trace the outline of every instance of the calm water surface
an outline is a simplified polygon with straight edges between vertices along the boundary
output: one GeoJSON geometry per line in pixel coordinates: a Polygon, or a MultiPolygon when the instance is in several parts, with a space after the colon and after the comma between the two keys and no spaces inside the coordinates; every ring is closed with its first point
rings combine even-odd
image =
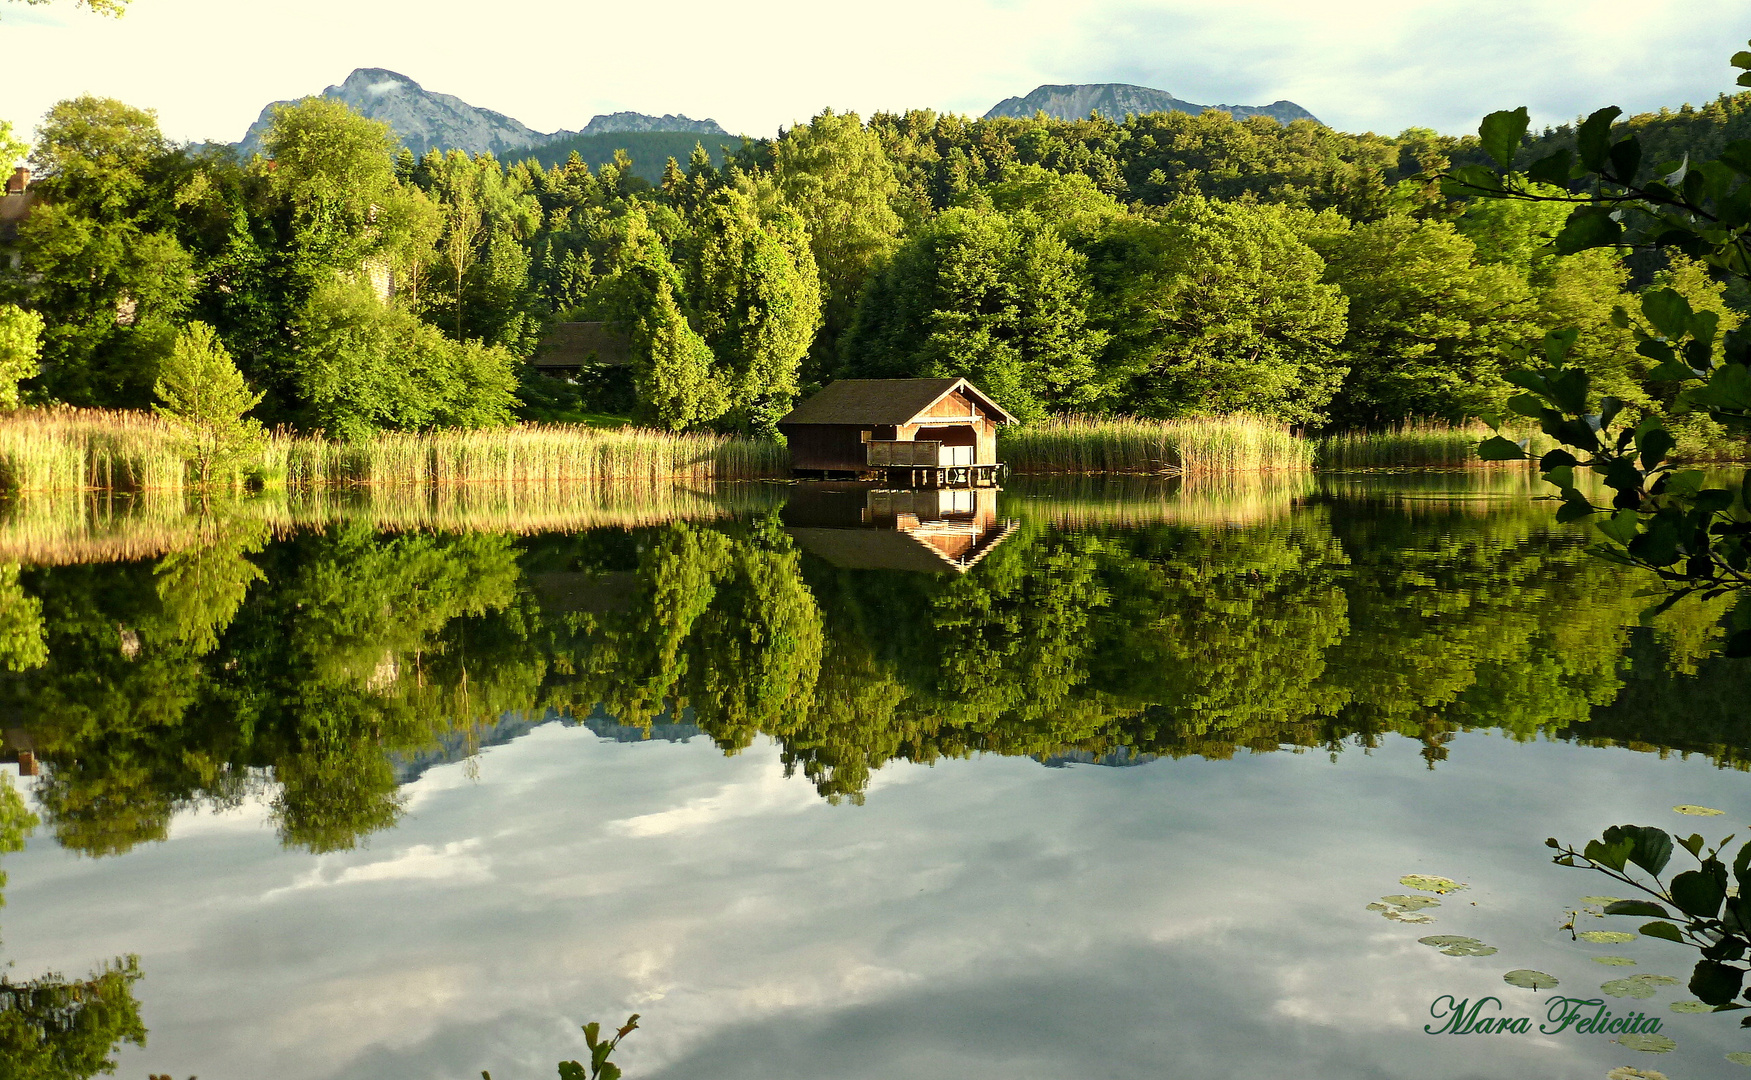
{"type": "MultiPolygon", "coordinates": [[[[1333,477],[1182,489],[1156,484],[1022,483],[971,501],[790,485],[695,496],[559,532],[392,528],[367,511],[273,527],[257,516],[96,546],[36,544],[16,575],[0,575],[0,654],[29,669],[0,677],[8,769],[40,823],[5,869],[0,935],[9,980],[81,981],[136,956],[139,979],[109,977],[106,1007],[62,1017],[62,1043],[101,1038],[132,994],[147,1040],[118,1050],[119,1074],[212,1080],[552,1076],[555,1060],[584,1056],[578,1023],[645,1016],[620,1056],[633,1080],[762,1077],[1540,1077],[1597,1079],[1626,1064],[1680,1078],[1746,1075],[1722,1055],[1751,1046],[1734,1017],[1671,1013],[1684,986],[1608,1005],[1660,1017],[1675,1053],[1637,1053],[1602,1035],[1426,1035],[1436,997],[1497,995],[1510,1015],[1542,1016],[1548,995],[1504,985],[1508,969],[1545,970],[1578,997],[1625,973],[1591,958],[1624,955],[1642,972],[1687,977],[1695,954],[1656,940],[1593,946],[1559,928],[1606,879],[1549,865],[1544,837],[1581,841],[1622,820],[1724,836],[1751,824],[1751,665],[1711,658],[1721,611],[1684,604],[1641,626],[1644,582],[1584,553],[1586,533],[1557,525],[1519,473],[1473,477],[1333,477]],[[1468,882],[1412,926],[1365,909],[1413,872],[1468,882]],[[1467,934],[1499,949],[1485,957],[1446,957],[1417,938],[1467,934]],[[1707,821],[1672,814],[1679,802],[1725,809],[1707,821]]],[[[89,1076],[91,1059],[38,1074],[89,1076]]]]}

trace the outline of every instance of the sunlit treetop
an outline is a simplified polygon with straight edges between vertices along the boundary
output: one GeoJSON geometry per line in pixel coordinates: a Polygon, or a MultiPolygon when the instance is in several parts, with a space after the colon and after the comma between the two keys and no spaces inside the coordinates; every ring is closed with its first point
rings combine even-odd
{"type": "MultiPolygon", "coordinates": [[[[114,17],[118,17],[125,13],[130,0],[76,0],[76,5],[88,8],[97,13],[114,17]]],[[[24,3],[39,5],[52,2],[52,0],[23,0],[24,3]]]]}

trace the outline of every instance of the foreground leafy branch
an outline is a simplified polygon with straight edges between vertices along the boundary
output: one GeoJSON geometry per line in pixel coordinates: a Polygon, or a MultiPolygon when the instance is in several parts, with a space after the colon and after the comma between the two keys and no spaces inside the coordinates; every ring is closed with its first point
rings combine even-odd
{"type": "MultiPolygon", "coordinates": [[[[586,1044],[590,1052],[590,1059],[587,1066],[575,1060],[558,1063],[559,1080],[620,1080],[623,1071],[609,1059],[612,1053],[626,1036],[638,1028],[639,1014],[634,1013],[614,1034],[611,1040],[601,1040],[601,1024],[595,1021],[583,1026],[586,1044]]],[[[481,1074],[483,1080],[491,1080],[490,1072],[483,1070],[481,1074]]]]}
{"type": "MultiPolygon", "coordinates": [[[[1695,591],[1712,598],[1751,585],[1751,479],[1731,487],[1710,487],[1701,471],[1679,469],[1667,459],[1677,441],[1654,411],[1633,417],[1618,397],[1592,398],[1588,373],[1567,361],[1579,333],[1572,329],[1548,333],[1542,344],[1544,366],[1513,371],[1508,379],[1525,391],[1507,402],[1511,411],[1534,419],[1561,445],[1538,460],[1545,479],[1559,490],[1561,522],[1594,518],[1606,541],[1593,550],[1615,561],[1650,570],[1674,588],[1662,608],[1695,591]],[[1613,493],[1606,504],[1596,504],[1582,487],[1580,473],[1593,471],[1613,493]]],[[[1524,107],[1487,115],[1478,129],[1483,149],[1499,166],[1467,165],[1439,175],[1443,192],[1454,197],[1569,203],[1575,206],[1551,245],[1562,256],[1593,248],[1641,247],[1677,251],[1706,265],[1716,277],[1751,280],[1751,140],[1732,141],[1714,161],[1682,160],[1644,168],[1642,148],[1634,135],[1613,141],[1613,125],[1621,109],[1600,109],[1578,127],[1575,149],[1563,148],[1514,173],[1514,157],[1526,138],[1529,114],[1524,107]]],[[[1644,294],[1638,319],[1621,307],[1613,311],[1612,323],[1635,333],[1638,354],[1654,363],[1645,380],[1665,389],[1671,415],[1701,413],[1733,432],[1751,432],[1751,331],[1721,332],[1718,314],[1696,310],[1676,291],[1665,287],[1644,294]]],[[[1751,655],[1751,602],[1742,597],[1734,612],[1727,655],[1751,655]]],[[[1526,446],[1497,434],[1478,446],[1485,460],[1528,460],[1526,446]]],[[[1733,56],[1741,85],[1751,85],[1751,50],[1733,56]]],[[[1499,430],[1501,417],[1485,417],[1499,430]]]]}
{"type": "Polygon", "coordinates": [[[1747,953],[1751,948],[1751,898],[1745,895],[1751,874],[1751,841],[1741,846],[1731,865],[1731,877],[1721,855],[1732,836],[1705,850],[1705,841],[1699,833],[1675,842],[1697,860],[1699,867],[1661,881],[1674,849],[1674,838],[1659,828],[1623,824],[1606,829],[1602,838],[1589,841],[1580,851],[1548,838],[1546,844],[1560,853],[1552,860],[1558,865],[1596,870],[1652,898],[1652,900],[1619,900],[1604,907],[1604,914],[1654,918],[1638,929],[1642,935],[1689,945],[1702,952],[1689,983],[1690,993],[1719,1012],[1746,1008],[1751,996],[1743,997],[1747,953]],[[1632,865],[1648,872],[1653,880],[1646,883],[1628,870],[1632,865]]]}

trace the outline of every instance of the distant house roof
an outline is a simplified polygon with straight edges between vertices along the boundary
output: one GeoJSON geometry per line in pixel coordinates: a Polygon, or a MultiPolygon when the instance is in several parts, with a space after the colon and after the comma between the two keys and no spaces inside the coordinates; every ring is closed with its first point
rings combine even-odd
{"type": "Polygon", "coordinates": [[[568,369],[593,364],[609,366],[624,366],[630,363],[630,343],[627,337],[603,322],[563,322],[554,325],[537,347],[533,362],[537,368],[568,369]]]}
{"type": "Polygon", "coordinates": [[[847,379],[837,380],[797,406],[779,421],[779,425],[904,425],[912,422],[943,397],[958,389],[977,401],[1001,423],[1014,423],[1017,419],[963,378],[875,380],[847,379]]]}
{"type": "Polygon", "coordinates": [[[0,241],[9,241],[16,238],[20,225],[36,201],[36,192],[25,191],[21,193],[10,193],[0,196],[0,241]]]}

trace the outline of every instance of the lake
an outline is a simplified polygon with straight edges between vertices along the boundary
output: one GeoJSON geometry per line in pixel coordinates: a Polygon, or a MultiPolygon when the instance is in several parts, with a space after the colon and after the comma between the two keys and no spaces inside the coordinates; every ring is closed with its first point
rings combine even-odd
{"type": "Polygon", "coordinates": [[[7,772],[38,823],[8,855],[0,934],[10,984],[33,983],[49,1019],[19,1043],[20,1007],[0,1008],[0,1032],[27,1076],[92,1076],[115,1038],[118,1075],[302,1080],[553,1077],[556,1060],[587,1057],[579,1024],[643,1016],[616,1056],[632,1079],[809,1077],[1588,1078],[1628,1065],[1678,1078],[1751,1075],[1724,1055],[1751,1048],[1735,1017],[1676,1013],[1695,953],[1659,940],[1594,944],[1573,934],[1635,921],[1596,916],[1581,898],[1611,891],[1600,874],[1551,866],[1546,836],[1579,843],[1628,821],[1717,838],[1751,828],[1751,662],[1716,658],[1723,609],[1689,601],[1645,620],[1647,580],[1586,553],[1587,531],[1557,524],[1528,473],[1481,471],[1190,482],[1012,479],[999,494],[887,493],[850,485],[753,485],[566,506],[564,496],[406,493],[232,510],[207,520],[130,505],[0,511],[0,661],[7,772]],[[1591,998],[1626,972],[1675,976],[1648,998],[1602,996],[1615,1015],[1644,1012],[1678,1048],[1644,1053],[1603,1034],[1538,1033],[1552,993],[1591,998]],[[1527,1034],[1434,1034],[1443,995],[1535,1019],[1527,1034]],[[1449,956],[1419,937],[1471,937],[1494,953],[1449,956]],[[1550,973],[1559,992],[1506,985],[1513,969],[1550,973]],[[1405,875],[1441,876],[1468,887],[1439,894],[1400,884],[1405,875]],[[1706,819],[1673,813],[1680,803],[1724,810],[1706,819]]]}

